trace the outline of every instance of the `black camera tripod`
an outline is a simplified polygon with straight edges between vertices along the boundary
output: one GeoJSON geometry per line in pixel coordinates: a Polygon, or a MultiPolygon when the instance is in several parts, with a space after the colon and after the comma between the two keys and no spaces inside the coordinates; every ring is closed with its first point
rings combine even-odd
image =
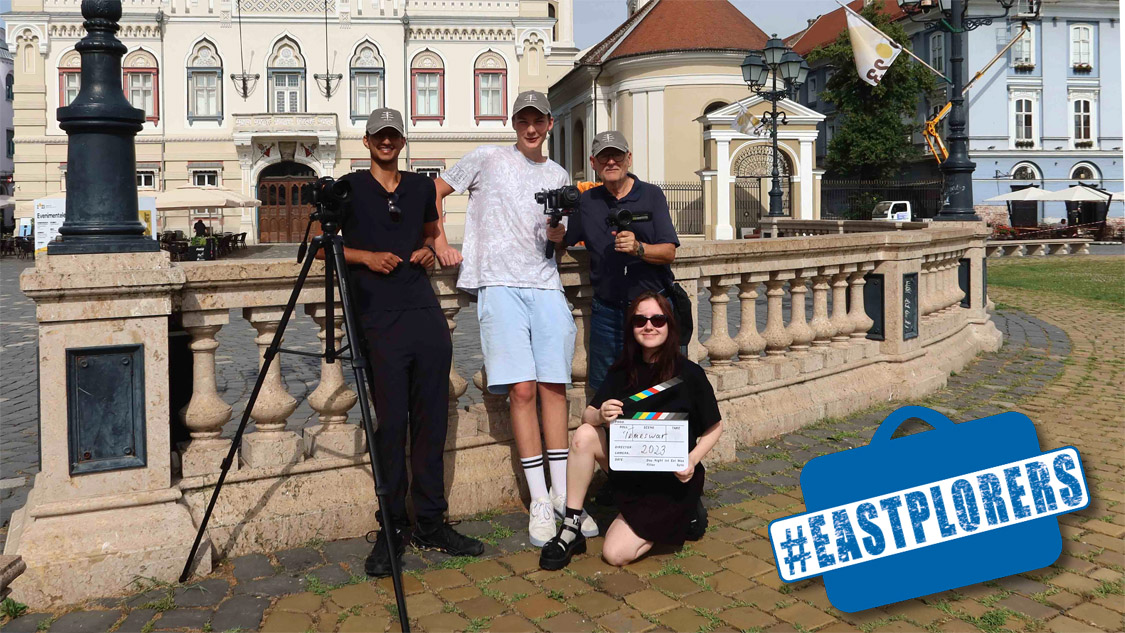
{"type": "MultiPolygon", "coordinates": [[[[350,196],[350,189],[345,182],[323,178],[312,185],[314,201],[318,208],[311,216],[297,258],[303,265],[272,341],[264,353],[264,359],[255,384],[228,453],[222,463],[222,468],[179,581],[186,582],[219,494],[242,441],[243,435],[269,368],[278,351],[323,359],[332,364],[338,359],[351,361],[359,404],[383,527],[394,532],[394,524],[390,515],[388,493],[375,447],[375,427],[371,413],[367,376],[368,363],[363,348],[357,342],[361,340],[349,293],[347,267],[344,252],[343,238],[339,234],[340,204],[350,196]],[[325,352],[314,353],[297,350],[284,350],[280,347],[284,333],[316,256],[323,249],[325,254],[324,267],[326,322],[325,352]],[[335,291],[338,287],[348,346],[335,350],[335,291]],[[313,221],[321,222],[322,234],[312,238],[310,253],[305,248],[313,221]],[[350,357],[339,356],[350,348],[350,357]]],[[[386,539],[390,555],[392,578],[401,630],[405,633],[410,631],[399,561],[394,542],[397,536],[386,539]]]]}

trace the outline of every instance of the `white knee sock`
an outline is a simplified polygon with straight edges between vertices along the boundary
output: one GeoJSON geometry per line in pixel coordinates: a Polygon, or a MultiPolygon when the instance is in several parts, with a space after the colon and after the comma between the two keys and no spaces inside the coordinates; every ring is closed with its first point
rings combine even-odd
{"type": "Polygon", "coordinates": [[[566,483],[567,460],[569,451],[568,449],[547,449],[547,456],[551,478],[551,485],[556,495],[562,497],[565,501],[567,488],[566,483]]]}
{"type": "Polygon", "coordinates": [[[532,500],[548,497],[549,494],[546,483],[543,465],[543,455],[541,454],[536,456],[520,459],[528,485],[532,500]]]}

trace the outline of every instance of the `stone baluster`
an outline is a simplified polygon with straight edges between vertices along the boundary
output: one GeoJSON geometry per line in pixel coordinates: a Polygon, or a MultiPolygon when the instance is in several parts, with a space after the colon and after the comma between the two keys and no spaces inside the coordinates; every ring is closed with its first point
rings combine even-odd
{"type": "Polygon", "coordinates": [[[704,345],[707,350],[710,361],[713,366],[730,365],[740,346],[729,336],[728,325],[727,305],[730,300],[728,292],[730,286],[737,278],[732,279],[724,276],[716,276],[709,279],[708,288],[710,292],[711,314],[711,333],[704,345]]]}
{"type": "Polygon", "coordinates": [[[833,290],[831,323],[835,330],[831,340],[836,344],[846,343],[850,338],[850,334],[854,326],[847,312],[847,293],[849,272],[839,272],[833,276],[832,286],[833,290]]]}
{"type": "Polygon", "coordinates": [[[966,253],[962,252],[957,253],[951,261],[951,304],[953,308],[961,308],[961,302],[965,297],[965,293],[960,284],[960,269],[962,256],[966,253]]]}
{"type": "Polygon", "coordinates": [[[919,284],[919,298],[920,316],[926,316],[933,312],[936,301],[935,300],[933,263],[926,258],[921,265],[919,284]]]}
{"type": "Polygon", "coordinates": [[[741,315],[740,326],[738,334],[734,340],[738,344],[739,362],[757,362],[762,352],[765,348],[766,342],[758,332],[756,321],[756,300],[758,296],[757,289],[762,280],[754,275],[744,275],[739,285],[739,295],[741,315]]]}
{"type": "MultiPolygon", "coordinates": [[[[467,391],[468,384],[467,380],[460,376],[455,367],[455,364],[451,361],[449,373],[449,405],[451,410],[456,408],[460,397],[467,391]]],[[[452,307],[445,307],[442,310],[447,322],[447,327],[450,333],[451,340],[456,327],[455,318],[461,309],[460,305],[452,307]]]]}
{"type": "Polygon", "coordinates": [[[828,306],[829,276],[822,267],[819,274],[813,277],[813,317],[809,325],[815,334],[811,345],[815,348],[828,346],[835,332],[833,325],[828,316],[828,306]]]}
{"type": "MultiPolygon", "coordinates": [[[[230,450],[231,440],[220,438],[222,428],[230,419],[232,408],[218,396],[216,381],[215,352],[219,345],[215,338],[218,331],[229,322],[229,310],[212,310],[197,312],[184,312],[182,325],[191,337],[190,347],[193,359],[192,370],[192,393],[189,403],[179,411],[179,415],[189,432],[191,440],[180,444],[182,475],[186,477],[220,472],[222,461],[230,450]]],[[[237,470],[237,459],[232,468],[237,470]]]]}
{"type": "Polygon", "coordinates": [[[592,310],[592,288],[588,286],[571,286],[565,288],[566,294],[573,307],[571,312],[576,328],[576,335],[572,367],[572,386],[577,387],[583,387],[587,384],[589,368],[588,364],[590,323],[592,310]]]}
{"type": "MultiPolygon", "coordinates": [[[[349,457],[362,454],[366,449],[365,431],[359,425],[347,424],[348,412],[355,404],[358,398],[357,393],[351,389],[345,380],[342,361],[337,359],[333,364],[321,359],[321,378],[317,387],[308,397],[309,406],[319,414],[318,418],[319,424],[311,425],[303,429],[304,452],[311,457],[349,457]]],[[[336,350],[343,347],[343,316],[338,303],[333,316],[333,323],[329,324],[324,303],[305,304],[304,311],[319,326],[318,337],[321,342],[321,352],[326,350],[328,327],[332,327],[336,350]]],[[[358,354],[364,350],[353,350],[358,354]]]]}
{"type": "Polygon", "coordinates": [[[942,268],[941,283],[942,281],[942,310],[946,312],[951,312],[956,307],[954,297],[957,292],[956,265],[956,258],[950,254],[941,262],[942,268]]]}
{"type": "Polygon", "coordinates": [[[791,337],[784,325],[783,312],[783,304],[784,288],[787,276],[783,273],[773,272],[765,282],[767,289],[767,322],[762,335],[766,342],[766,350],[767,358],[778,360],[784,355],[791,341],[791,337]]]}
{"type": "Polygon", "coordinates": [[[791,338],[791,349],[795,354],[806,354],[815,335],[813,330],[806,321],[806,300],[808,271],[798,270],[795,277],[789,283],[791,302],[790,322],[787,331],[791,338]]]}
{"type": "Polygon", "coordinates": [[[864,269],[849,275],[851,307],[848,315],[854,327],[850,334],[850,338],[861,339],[865,338],[869,329],[874,325],[874,321],[868,316],[865,309],[864,294],[864,287],[866,283],[864,269]]]}
{"type": "MultiPolygon", "coordinates": [[[[281,377],[281,357],[279,353],[271,363],[251,414],[256,424],[256,432],[247,434],[243,440],[242,451],[243,462],[249,467],[275,466],[299,462],[302,455],[301,440],[293,433],[285,430],[286,420],[299,404],[285,389],[281,377]]],[[[278,328],[283,307],[263,307],[243,308],[243,315],[259,333],[254,342],[259,346],[259,369],[264,362],[265,352],[269,347],[278,328]]]]}

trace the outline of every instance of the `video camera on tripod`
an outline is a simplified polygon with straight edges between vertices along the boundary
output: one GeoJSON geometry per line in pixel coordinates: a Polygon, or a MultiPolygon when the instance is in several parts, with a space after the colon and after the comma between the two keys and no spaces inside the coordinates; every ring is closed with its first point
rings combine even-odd
{"type": "Polygon", "coordinates": [[[315,206],[314,211],[310,214],[304,237],[298,250],[297,263],[302,263],[307,252],[309,237],[313,222],[320,222],[326,233],[336,233],[342,220],[341,210],[346,202],[350,200],[352,193],[351,184],[345,180],[338,180],[332,177],[326,176],[301,187],[301,204],[310,204],[315,206]]]}
{"type": "MultiPolygon", "coordinates": [[[[542,204],[544,208],[544,213],[550,217],[550,227],[557,227],[563,216],[567,216],[573,213],[581,194],[577,186],[570,185],[555,189],[541,191],[534,194],[535,200],[538,204],[542,204]]],[[[554,256],[555,246],[548,241],[545,252],[545,257],[550,258],[554,256]]]]}

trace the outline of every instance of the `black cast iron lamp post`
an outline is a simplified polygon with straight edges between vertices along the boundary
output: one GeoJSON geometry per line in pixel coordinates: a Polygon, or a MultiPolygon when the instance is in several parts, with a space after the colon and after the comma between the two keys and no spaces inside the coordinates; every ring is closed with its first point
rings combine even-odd
{"type": "Polygon", "coordinates": [[[115,36],[122,11],[121,0],[83,0],[81,7],[87,34],[75,47],[81,55],[81,89],[71,105],[57,109],[59,125],[68,134],[66,218],[59,230],[61,240],[48,244],[48,254],[134,253],[159,251],[158,243],[145,234],[145,225],[139,220],[136,175],[135,135],[142,129],[145,119],[144,111],[130,106],[123,93],[121,60],[127,49],[115,36]]]}
{"type": "Polygon", "coordinates": [[[779,124],[787,124],[787,118],[784,112],[778,112],[777,106],[780,101],[789,97],[806,79],[809,67],[807,63],[800,55],[786,47],[781,39],[774,35],[767,43],[761,54],[751,53],[745,57],[741,67],[744,80],[753,91],[772,104],[772,110],[762,115],[763,122],[770,125],[772,149],[772,184],[769,194],[770,199],[768,216],[773,217],[785,216],[782,207],[783,192],[780,183],[778,143],[777,134],[779,124]],[[772,74],[772,84],[767,89],[767,82],[772,74]],[[784,82],[782,86],[778,86],[779,75],[784,82]]]}
{"type": "MultiPolygon", "coordinates": [[[[1016,0],[992,0],[1005,10],[1001,15],[967,15],[969,0],[897,0],[899,6],[913,21],[934,24],[939,29],[951,33],[951,54],[950,59],[952,86],[951,108],[949,114],[949,132],[946,143],[949,150],[948,158],[941,164],[944,180],[944,205],[934,219],[940,221],[980,221],[974,210],[972,178],[976,165],[970,160],[968,152],[967,117],[963,94],[965,79],[964,63],[966,43],[965,33],[985,25],[990,25],[994,19],[1006,18],[1016,0]]],[[[1033,11],[1037,13],[1038,2],[1031,0],[1033,11]]]]}

